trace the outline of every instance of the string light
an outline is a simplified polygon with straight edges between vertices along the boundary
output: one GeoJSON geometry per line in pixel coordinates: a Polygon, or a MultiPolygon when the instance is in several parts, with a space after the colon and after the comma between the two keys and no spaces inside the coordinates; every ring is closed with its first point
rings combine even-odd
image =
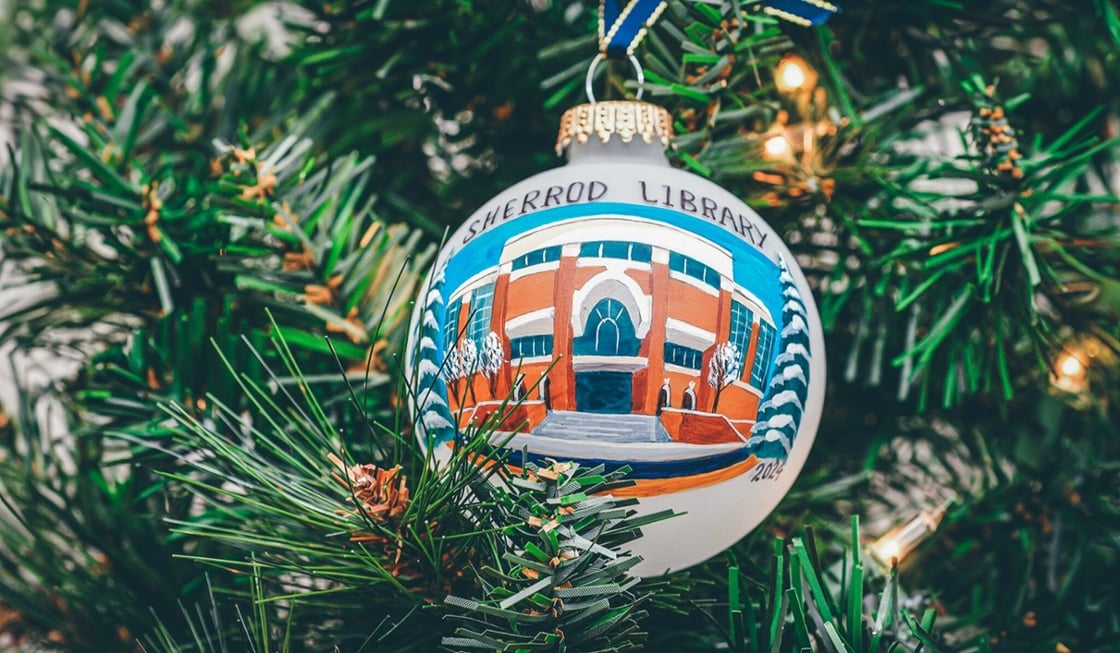
{"type": "Polygon", "coordinates": [[[765,194],[762,198],[775,207],[788,199],[802,198],[808,195],[821,195],[831,197],[835,189],[835,181],[829,177],[833,164],[824,156],[829,150],[823,147],[837,132],[837,125],[832,122],[827,93],[819,84],[819,74],[802,58],[788,53],[772,70],[772,77],[776,90],[785,96],[777,102],[778,109],[767,129],[751,134],[762,142],[761,156],[773,163],[768,171],[755,172],[756,179],[775,186],[774,190],[765,194]]]}
{"type": "Polygon", "coordinates": [[[805,61],[798,57],[791,55],[783,59],[778,65],[775,72],[775,84],[780,92],[791,93],[804,89],[812,85],[815,74],[805,61]]]}
{"type": "Polygon", "coordinates": [[[781,135],[777,135],[766,140],[763,145],[765,154],[770,158],[779,158],[788,155],[791,149],[790,144],[786,137],[781,135]]]}
{"type": "Polygon", "coordinates": [[[1089,385],[1088,372],[1088,354],[1081,347],[1074,345],[1069,345],[1058,357],[1055,363],[1055,368],[1051,375],[1051,384],[1059,390],[1073,394],[1080,394],[1086,391],[1089,385]]]}
{"type": "Polygon", "coordinates": [[[1062,374],[1070,377],[1083,375],[1085,370],[1084,366],[1081,363],[1075,356],[1067,354],[1060,364],[1060,370],[1062,374]]]}
{"type": "Polygon", "coordinates": [[[1114,383],[1120,363],[1114,349],[1099,337],[1091,333],[1070,334],[1053,361],[1049,376],[1051,393],[1075,409],[1086,409],[1096,405],[1104,405],[1108,400],[1109,394],[1095,391],[1114,383]]]}
{"type": "Polygon", "coordinates": [[[938,508],[923,511],[907,522],[889,531],[869,546],[869,552],[875,560],[885,567],[891,567],[901,561],[936,531],[945,515],[951,502],[947,500],[938,508]]]}

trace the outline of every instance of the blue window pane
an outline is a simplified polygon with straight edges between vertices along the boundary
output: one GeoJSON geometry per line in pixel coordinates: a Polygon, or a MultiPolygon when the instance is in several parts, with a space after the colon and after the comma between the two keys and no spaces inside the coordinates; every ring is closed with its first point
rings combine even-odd
{"type": "Polygon", "coordinates": [[[553,350],[553,336],[549,334],[529,336],[511,339],[510,343],[511,351],[511,359],[538,357],[551,355],[553,350]]]}
{"type": "Polygon", "coordinates": [[[443,330],[443,342],[444,350],[446,351],[456,344],[459,332],[459,314],[462,303],[461,297],[451,302],[447,309],[443,330]]]}
{"type": "Polygon", "coordinates": [[[666,342],[664,346],[664,358],[666,363],[697,370],[701,368],[702,355],[701,351],[673,343],[666,342]]]}
{"type": "Polygon", "coordinates": [[[670,270],[683,273],[685,272],[685,263],[688,258],[678,253],[672,252],[670,253],[669,264],[670,270]]]}
{"type": "Polygon", "coordinates": [[[482,342],[491,329],[490,326],[493,303],[494,284],[491,283],[474,291],[470,307],[470,316],[466,336],[475,341],[477,345],[481,346],[482,342]]]}
{"type": "Polygon", "coordinates": [[[647,244],[637,243],[626,241],[594,241],[581,244],[580,257],[603,258],[609,258],[648,263],[652,260],[652,247],[647,244]]]}
{"type": "Polygon", "coordinates": [[[607,241],[602,244],[602,256],[606,258],[622,259],[624,260],[628,259],[630,246],[629,242],[615,241],[607,241]]]}
{"type": "Polygon", "coordinates": [[[695,259],[676,253],[670,252],[670,270],[682,273],[714,287],[719,288],[719,275],[717,271],[695,259]]]}
{"type": "Polygon", "coordinates": [[[740,302],[732,301],[729,340],[737,349],[740,355],[740,367],[745,367],[744,363],[748,352],[752,329],[752,324],[754,319],[753,312],[740,302]]]}
{"type": "Polygon", "coordinates": [[[751,371],[751,384],[763,389],[768,379],[771,355],[773,351],[776,332],[774,327],[764,322],[760,322],[757,348],[751,371]]]}
{"type": "Polygon", "coordinates": [[[561,246],[554,246],[532,251],[516,258],[512,262],[512,269],[517,270],[544,263],[559,260],[561,253],[561,246]]]}
{"type": "Polygon", "coordinates": [[[715,269],[705,266],[703,269],[702,281],[708,284],[718,288],[720,283],[719,276],[715,269]]]}
{"type": "Polygon", "coordinates": [[[718,273],[713,269],[695,260],[691,260],[689,273],[699,280],[709,285],[718,287],[719,283],[718,273]]]}

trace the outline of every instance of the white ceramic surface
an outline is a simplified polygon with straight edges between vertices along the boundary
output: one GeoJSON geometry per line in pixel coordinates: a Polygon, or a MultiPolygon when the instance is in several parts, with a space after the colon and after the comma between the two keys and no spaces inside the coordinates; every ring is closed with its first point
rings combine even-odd
{"type": "Polygon", "coordinates": [[[419,390],[416,408],[421,446],[435,446],[437,458],[446,459],[456,431],[492,421],[502,433],[515,433],[511,446],[537,456],[632,465],[642,513],[670,508],[685,514],[650,526],[632,549],[644,559],[635,572],[644,577],[689,567],[723,551],[759,524],[786,494],[805,462],[819,423],[825,383],[824,345],[818,313],[805,279],[785,244],[758,214],[716,184],[668,165],[659,145],[615,139],[605,144],[595,140],[571,148],[569,164],[532,177],[502,192],[466,219],[440,252],[427,288],[416,304],[408,359],[419,390]]]}

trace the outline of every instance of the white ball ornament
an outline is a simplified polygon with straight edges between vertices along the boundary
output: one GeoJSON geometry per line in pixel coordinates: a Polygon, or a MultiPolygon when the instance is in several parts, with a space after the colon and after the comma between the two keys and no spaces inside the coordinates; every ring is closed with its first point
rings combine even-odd
{"type": "Polygon", "coordinates": [[[634,573],[649,576],[679,570],[706,560],[739,540],[771,512],[801,471],[819,423],[825,383],[824,345],[819,317],[806,280],[777,234],[748,206],[712,182],[670,166],[664,154],[672,126],[667,111],[651,104],[628,102],[594,102],[570,109],[563,118],[558,148],[568,148],[568,165],[532,177],[499,194],[469,217],[442,249],[414,313],[409,355],[416,384],[417,428],[421,444],[446,461],[459,433],[484,424],[496,427],[495,441],[537,459],[574,460],[586,465],[629,466],[635,485],[614,494],[638,497],[643,514],[670,508],[684,514],[647,526],[631,550],[644,558],[634,573]]]}

